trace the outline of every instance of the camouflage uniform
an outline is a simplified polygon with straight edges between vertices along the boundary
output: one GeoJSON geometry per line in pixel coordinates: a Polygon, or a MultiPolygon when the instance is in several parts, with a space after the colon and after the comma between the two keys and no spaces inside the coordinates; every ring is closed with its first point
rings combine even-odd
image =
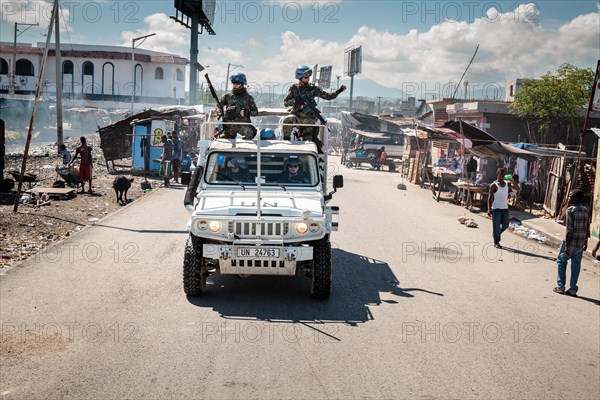
{"type": "MultiPolygon", "coordinates": [[[[251,122],[250,117],[258,115],[258,110],[254,100],[253,96],[248,93],[245,87],[234,89],[230,93],[226,93],[222,98],[221,103],[224,109],[223,116],[223,122],[251,122]],[[240,114],[243,109],[245,114],[242,118],[240,114]]],[[[238,132],[246,139],[250,140],[254,138],[256,134],[256,129],[251,125],[231,125],[223,124],[223,130],[219,136],[220,138],[235,139],[238,132]]]]}
{"type": "MultiPolygon", "coordinates": [[[[293,127],[293,124],[317,124],[318,118],[315,112],[311,109],[305,106],[301,111],[300,106],[302,104],[301,97],[305,97],[309,99],[313,99],[317,97],[327,100],[334,100],[343,90],[338,90],[332,93],[325,92],[314,84],[308,83],[303,85],[297,84],[292,85],[284,101],[284,105],[288,107],[293,106],[291,114],[284,118],[284,124],[291,124],[283,127],[284,140],[290,140],[293,127]]],[[[297,128],[302,132],[301,137],[305,140],[310,140],[318,143],[318,127],[311,127],[301,126],[297,128]]]]}

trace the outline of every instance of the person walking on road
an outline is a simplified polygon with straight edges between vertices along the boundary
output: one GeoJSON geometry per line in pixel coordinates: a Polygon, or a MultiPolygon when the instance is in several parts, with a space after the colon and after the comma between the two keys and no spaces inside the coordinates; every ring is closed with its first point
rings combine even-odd
{"type": "Polygon", "coordinates": [[[600,248],[600,241],[598,241],[595,247],[592,251],[592,256],[597,259],[595,260],[600,260],[598,254],[597,256],[598,251],[600,248]]]}
{"type": "Polygon", "coordinates": [[[161,141],[163,144],[163,152],[161,156],[161,163],[159,171],[159,176],[163,177],[164,181],[163,186],[166,187],[170,187],[170,180],[172,172],[172,157],[174,145],[172,139],[168,139],[168,135],[161,135],[161,141]]]}
{"type": "Polygon", "coordinates": [[[513,190],[519,193],[519,186],[511,179],[505,182],[504,178],[506,171],[503,167],[497,170],[497,180],[492,183],[489,188],[488,209],[488,215],[492,217],[494,247],[501,249],[502,247],[500,243],[501,239],[501,235],[509,226],[509,220],[508,199],[509,195],[513,190]]]}
{"type": "Polygon", "coordinates": [[[582,204],[583,196],[583,192],[579,189],[575,189],[570,193],[569,207],[566,213],[566,233],[565,240],[561,242],[557,259],[558,274],[557,275],[557,287],[554,288],[554,292],[568,295],[576,297],[578,289],[577,284],[583,253],[587,248],[587,242],[590,235],[590,214],[587,208],[582,204]],[[571,259],[571,275],[569,289],[565,291],[567,262],[571,259]]]}
{"type": "Polygon", "coordinates": [[[181,160],[183,156],[183,145],[182,141],[179,137],[178,133],[175,129],[172,133],[172,139],[173,146],[171,163],[172,161],[172,170],[174,181],[175,183],[179,183],[179,177],[181,170],[181,160]]]}

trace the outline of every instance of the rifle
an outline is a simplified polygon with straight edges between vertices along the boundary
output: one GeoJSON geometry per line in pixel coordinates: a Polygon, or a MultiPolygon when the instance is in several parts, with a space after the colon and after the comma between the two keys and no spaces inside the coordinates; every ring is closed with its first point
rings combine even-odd
{"type": "MultiPolygon", "coordinates": [[[[321,113],[316,107],[316,103],[314,99],[308,98],[306,94],[301,94],[303,95],[299,95],[300,100],[304,103],[304,108],[302,112],[306,113],[304,110],[308,109],[308,111],[313,111],[321,123],[326,126],[327,122],[323,117],[321,113]]],[[[329,130],[329,127],[326,128],[329,130]]]]}
{"type": "Polygon", "coordinates": [[[216,101],[217,105],[221,111],[221,116],[225,115],[224,114],[224,110],[222,105],[212,84],[208,75],[209,74],[205,74],[205,77],[208,84],[208,86],[212,96],[216,101]]]}

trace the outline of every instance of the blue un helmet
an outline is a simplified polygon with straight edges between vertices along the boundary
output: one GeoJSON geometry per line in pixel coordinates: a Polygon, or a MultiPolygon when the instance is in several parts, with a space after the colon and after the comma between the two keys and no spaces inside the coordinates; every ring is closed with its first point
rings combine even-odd
{"type": "Polygon", "coordinates": [[[269,128],[265,128],[260,131],[260,139],[263,140],[275,140],[276,138],[275,134],[273,129],[269,128]]]}
{"type": "Polygon", "coordinates": [[[246,169],[248,168],[248,164],[247,166],[245,159],[241,158],[236,158],[232,160],[232,167],[238,167],[241,169],[246,169]]]}
{"type": "Polygon", "coordinates": [[[295,75],[296,79],[299,79],[309,77],[311,76],[313,71],[308,66],[304,65],[296,68],[295,75]]]}
{"type": "Polygon", "coordinates": [[[247,80],[245,74],[241,73],[239,73],[232,75],[230,78],[231,83],[238,83],[244,85],[248,84],[247,83],[247,80]]]}

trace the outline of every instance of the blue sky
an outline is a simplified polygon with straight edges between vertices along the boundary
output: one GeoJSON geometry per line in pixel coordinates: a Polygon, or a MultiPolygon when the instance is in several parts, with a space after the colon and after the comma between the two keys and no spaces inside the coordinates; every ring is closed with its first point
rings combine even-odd
{"type": "MultiPolygon", "coordinates": [[[[256,86],[280,92],[293,78],[293,71],[296,65],[333,65],[333,75],[343,75],[344,49],[352,45],[363,45],[363,72],[355,79],[355,94],[361,95],[361,83],[372,88],[375,83],[419,97],[446,97],[461,76],[478,44],[479,52],[465,79],[472,83],[472,87],[493,93],[504,87],[504,80],[520,77],[536,77],[566,62],[582,67],[593,68],[600,57],[600,18],[598,1],[547,1],[529,2],[507,1],[356,1],[337,0],[313,1],[284,0],[258,1],[218,1],[214,24],[215,35],[202,34],[199,39],[199,60],[216,83],[225,81],[227,63],[244,65],[243,71],[256,86]]],[[[156,32],[142,47],[189,56],[189,31],[169,18],[174,13],[173,0],[121,1],[61,1],[62,15],[67,22],[61,34],[63,46],[73,43],[131,46],[131,38],[156,32]]],[[[40,0],[0,1],[1,19],[0,41],[12,41],[14,22],[38,22],[46,26],[50,4],[40,0]]],[[[19,42],[42,42],[45,28],[35,28],[21,34],[19,42]]]]}

